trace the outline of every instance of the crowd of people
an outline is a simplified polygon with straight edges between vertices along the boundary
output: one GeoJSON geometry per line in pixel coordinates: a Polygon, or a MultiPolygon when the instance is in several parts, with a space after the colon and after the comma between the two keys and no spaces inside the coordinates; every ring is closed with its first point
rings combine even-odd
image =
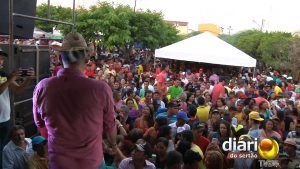
{"type": "MultiPolygon", "coordinates": [[[[48,119],[40,115],[45,106],[54,111],[59,111],[56,107],[63,106],[77,108],[77,104],[86,104],[86,110],[75,110],[87,114],[94,109],[106,109],[105,106],[110,105],[109,94],[105,95],[105,89],[101,96],[106,98],[97,99],[94,93],[102,91],[94,90],[92,94],[88,89],[81,88],[81,91],[72,90],[73,94],[69,93],[68,96],[88,98],[89,100],[83,103],[70,101],[62,106],[59,101],[49,103],[42,100],[46,95],[46,88],[48,84],[54,84],[57,76],[64,77],[66,73],[70,78],[66,78],[55,85],[52,90],[59,88],[63,91],[88,82],[84,81],[75,81],[70,74],[79,72],[63,71],[66,62],[63,57],[64,51],[51,53],[51,73],[53,81],[46,83],[45,81],[38,85],[34,95],[34,117],[41,135],[31,139],[25,138],[24,129],[20,126],[14,126],[10,135],[10,141],[3,150],[3,169],[16,169],[28,167],[34,169],[45,169],[52,160],[57,160],[51,153],[60,151],[60,155],[64,155],[63,150],[67,152],[69,147],[78,147],[86,145],[76,145],[76,138],[81,139],[87,130],[97,131],[103,135],[103,142],[97,142],[98,147],[103,147],[103,161],[100,168],[138,169],[142,168],[151,169],[192,169],[261,168],[258,159],[233,159],[228,157],[229,152],[222,149],[222,144],[230,138],[248,141],[256,139],[261,140],[268,138],[275,139],[279,145],[279,152],[276,158],[280,164],[277,168],[295,169],[300,167],[300,107],[300,85],[298,79],[294,79],[285,72],[270,68],[254,71],[247,68],[239,69],[230,67],[203,65],[196,63],[155,59],[150,51],[142,50],[135,50],[128,55],[115,51],[109,52],[94,48],[94,52],[90,52],[90,58],[84,61],[86,66],[82,69],[86,79],[92,79],[108,85],[113,98],[113,111],[103,115],[103,129],[91,128],[89,123],[96,123],[97,119],[90,118],[88,122],[82,117],[82,121],[73,121],[65,125],[55,124],[65,122],[59,114],[48,119]],[[115,146],[107,131],[112,131],[112,125],[116,126],[117,134],[115,146]],[[74,143],[59,143],[66,138],[74,138],[74,143]],[[116,121],[106,120],[105,116],[113,116],[116,121]],[[53,136],[63,131],[62,139],[53,136]],[[47,140],[51,143],[48,159],[47,140]],[[80,125],[83,129],[73,131],[76,125],[80,125]],[[53,124],[60,126],[55,128],[53,124]],[[53,141],[55,137],[58,141],[53,141]]],[[[72,156],[76,159],[94,154],[94,152],[79,154],[75,150],[72,156]]],[[[66,119],[80,115],[71,113],[66,119]]],[[[73,160],[74,165],[65,164],[75,168],[77,163],[73,160]]],[[[56,94],[48,97],[56,98],[56,94]]],[[[93,43],[88,46],[92,47],[93,43]]]]}

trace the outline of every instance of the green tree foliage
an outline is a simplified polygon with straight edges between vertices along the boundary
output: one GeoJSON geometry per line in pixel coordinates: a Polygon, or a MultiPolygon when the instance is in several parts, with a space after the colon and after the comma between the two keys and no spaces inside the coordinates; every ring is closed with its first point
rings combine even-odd
{"type": "MultiPolygon", "coordinates": [[[[50,19],[68,22],[71,22],[72,20],[72,10],[71,8],[67,8],[60,6],[52,6],[51,4],[50,9],[50,19]]],[[[47,32],[52,32],[52,28],[55,26],[57,26],[60,28],[64,28],[68,26],[64,25],[59,24],[59,25],[48,22],[35,20],[35,26],[47,32]]],[[[46,4],[42,4],[38,6],[36,10],[36,16],[44,18],[48,18],[48,5],[46,4]]]]}
{"type": "MultiPolygon", "coordinates": [[[[120,49],[125,49],[130,50],[134,44],[141,44],[146,48],[154,49],[156,48],[165,46],[180,40],[176,28],[166,23],[163,19],[162,14],[157,12],[148,10],[146,11],[140,11],[134,12],[130,6],[118,5],[113,5],[107,2],[103,2],[86,9],[81,8],[76,10],[76,22],[75,29],[80,33],[88,40],[100,39],[100,43],[107,48],[112,48],[116,47],[120,49]]],[[[68,21],[72,20],[70,8],[66,8],[51,6],[52,19],[68,21]]],[[[47,17],[47,4],[43,4],[37,7],[37,16],[43,17],[47,17]]],[[[37,22],[36,26],[46,31],[51,31],[53,25],[37,22]]],[[[70,27],[66,26],[59,26],[58,28],[65,34],[70,31],[70,27]]]]}
{"type": "Polygon", "coordinates": [[[298,74],[294,72],[299,70],[299,66],[300,62],[298,58],[300,58],[300,38],[296,37],[293,37],[291,33],[281,32],[263,32],[256,30],[249,30],[241,32],[231,35],[221,35],[220,38],[231,44],[236,47],[258,60],[258,62],[263,63],[267,66],[271,66],[277,69],[285,69],[293,73],[293,75],[298,74]]]}

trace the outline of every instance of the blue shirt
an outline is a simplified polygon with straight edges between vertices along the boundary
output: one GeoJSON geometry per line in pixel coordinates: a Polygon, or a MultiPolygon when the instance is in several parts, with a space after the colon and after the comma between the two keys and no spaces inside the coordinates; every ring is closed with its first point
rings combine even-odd
{"type": "Polygon", "coordinates": [[[254,128],[250,128],[248,133],[252,138],[256,138],[259,139],[260,137],[260,131],[258,127],[254,128]]]}
{"type": "Polygon", "coordinates": [[[25,142],[27,143],[26,150],[24,150],[16,145],[11,141],[4,147],[3,152],[3,169],[28,169],[28,163],[29,155],[30,157],[33,153],[31,141],[31,139],[27,138],[25,138],[25,142]]]}

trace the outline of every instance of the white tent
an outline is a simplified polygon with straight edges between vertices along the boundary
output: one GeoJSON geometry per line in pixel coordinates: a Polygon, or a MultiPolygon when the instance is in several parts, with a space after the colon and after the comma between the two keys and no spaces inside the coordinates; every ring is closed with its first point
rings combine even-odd
{"type": "Polygon", "coordinates": [[[256,67],[256,60],[245,53],[236,48],[231,45],[208,32],[203,33],[184,40],[162,48],[155,50],[155,57],[160,58],[164,58],[178,60],[198,62],[215,64],[224,65],[238,66],[245,67],[256,67]]]}

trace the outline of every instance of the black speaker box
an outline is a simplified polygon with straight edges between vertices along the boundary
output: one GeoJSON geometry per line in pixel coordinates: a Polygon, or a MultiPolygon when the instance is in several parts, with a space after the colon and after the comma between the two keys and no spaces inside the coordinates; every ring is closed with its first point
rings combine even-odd
{"type": "MultiPolygon", "coordinates": [[[[14,24],[13,25],[13,30],[14,38],[25,39],[31,39],[33,38],[34,24],[34,20],[15,16],[13,19],[14,24]]],[[[37,0],[13,0],[13,12],[26,15],[35,16],[36,10],[36,6],[37,0]]],[[[0,3],[0,34],[8,35],[9,33],[9,1],[11,0],[1,0],[0,3]]]]}

